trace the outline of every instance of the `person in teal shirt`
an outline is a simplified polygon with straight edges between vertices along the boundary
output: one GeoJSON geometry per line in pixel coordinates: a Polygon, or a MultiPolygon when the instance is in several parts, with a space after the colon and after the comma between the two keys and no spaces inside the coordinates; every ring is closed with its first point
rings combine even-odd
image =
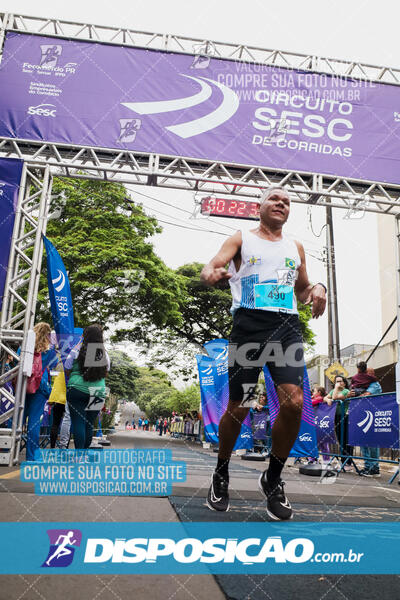
{"type": "MultiPolygon", "coordinates": [[[[339,375],[336,375],[334,383],[334,388],[324,397],[324,401],[330,406],[334,400],[337,402],[335,417],[335,431],[339,444],[341,440],[341,424],[343,428],[343,455],[340,462],[344,463],[346,459],[346,456],[351,456],[353,453],[353,447],[348,444],[348,425],[349,397],[350,390],[347,379],[339,375]],[[342,404],[344,409],[343,423],[341,417],[342,413],[342,404]]],[[[350,467],[353,463],[352,458],[346,463],[346,467],[350,467]]]]}
{"type": "Polygon", "coordinates": [[[67,389],[67,402],[69,407],[74,437],[75,449],[84,449],[90,446],[93,435],[93,428],[96,418],[104,404],[106,392],[105,378],[110,368],[110,360],[104,347],[103,332],[101,326],[93,323],[84,329],[82,343],[71,351],[65,362],[65,372],[68,378],[67,389]]]}

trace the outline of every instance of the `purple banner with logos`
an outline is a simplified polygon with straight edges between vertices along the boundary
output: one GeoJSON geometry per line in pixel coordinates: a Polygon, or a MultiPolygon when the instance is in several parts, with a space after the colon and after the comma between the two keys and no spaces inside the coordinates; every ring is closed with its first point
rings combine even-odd
{"type": "Polygon", "coordinates": [[[396,401],[396,393],[389,393],[362,397],[351,401],[349,405],[348,432],[349,444],[355,446],[377,447],[384,448],[399,448],[399,406],[396,401]]]}
{"type": "Polygon", "coordinates": [[[23,160],[7,158],[0,158],[0,310],[2,305],[6,276],[9,260],[12,236],[15,218],[15,211],[17,206],[18,196],[23,164],[23,160]]]}
{"type": "Polygon", "coordinates": [[[259,411],[261,412],[253,411],[253,436],[255,440],[266,440],[267,436],[267,424],[269,416],[267,411],[259,411]]]}
{"type": "Polygon", "coordinates": [[[380,84],[343,77],[192,55],[8,32],[6,36],[0,72],[0,136],[138,151],[229,162],[239,164],[321,173],[400,184],[400,88],[394,85],[380,84]]]}
{"type": "MultiPolygon", "coordinates": [[[[203,344],[208,353],[208,356],[200,355],[196,355],[199,374],[203,423],[206,441],[218,444],[218,429],[220,420],[227,407],[229,399],[228,358],[228,341],[225,339],[216,339],[203,344]]],[[[251,425],[250,415],[248,415],[242,424],[240,433],[233,450],[242,449],[249,449],[253,447],[253,439],[251,425]]]]}
{"type": "MultiPolygon", "coordinates": [[[[303,389],[303,404],[300,428],[297,438],[290,452],[289,456],[305,456],[318,457],[318,453],[316,432],[314,414],[312,406],[311,394],[306,366],[304,366],[303,389]]],[[[268,407],[271,419],[271,425],[272,427],[279,413],[280,408],[279,401],[275,386],[267,366],[266,365],[263,369],[265,379],[268,407]]]]}
{"type": "Polygon", "coordinates": [[[337,444],[338,442],[335,432],[335,423],[336,403],[334,403],[330,406],[324,402],[314,407],[315,417],[315,422],[318,444],[323,444],[328,443],[337,444]]]}

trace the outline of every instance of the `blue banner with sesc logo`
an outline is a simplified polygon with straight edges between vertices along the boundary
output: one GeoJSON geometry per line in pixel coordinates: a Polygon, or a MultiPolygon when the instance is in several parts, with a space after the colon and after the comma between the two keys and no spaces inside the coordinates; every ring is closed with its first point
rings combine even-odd
{"type": "MultiPolygon", "coordinates": [[[[219,422],[227,407],[229,399],[228,356],[228,341],[225,339],[215,339],[203,344],[209,356],[201,355],[197,355],[197,363],[199,371],[199,376],[201,396],[202,414],[206,441],[216,444],[218,443],[218,432],[219,422]]],[[[241,449],[249,449],[253,448],[253,439],[250,416],[248,415],[242,424],[240,433],[234,446],[234,450],[241,449]]]]}
{"type": "Polygon", "coordinates": [[[351,401],[349,407],[348,435],[349,439],[349,444],[357,446],[388,448],[399,448],[399,406],[396,401],[396,393],[388,393],[361,397],[351,401]]]}

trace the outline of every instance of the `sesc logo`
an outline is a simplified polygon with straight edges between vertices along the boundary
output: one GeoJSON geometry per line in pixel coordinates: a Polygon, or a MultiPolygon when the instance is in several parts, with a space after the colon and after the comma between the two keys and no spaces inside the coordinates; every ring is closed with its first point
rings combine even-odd
{"type": "Polygon", "coordinates": [[[64,288],[66,280],[64,273],[59,269],[57,269],[58,273],[58,276],[54,279],[52,279],[52,283],[54,286],[56,291],[59,292],[64,288]]]}
{"type": "Polygon", "coordinates": [[[363,420],[357,423],[357,426],[361,428],[364,433],[367,433],[371,427],[373,423],[374,418],[372,412],[368,410],[365,410],[366,416],[363,420]]]}
{"type": "Polygon", "coordinates": [[[197,83],[200,89],[193,95],[177,99],[134,102],[123,102],[122,105],[134,112],[141,115],[148,115],[159,114],[184,110],[207,103],[210,108],[208,113],[198,118],[165,127],[166,130],[184,139],[192,137],[214,129],[227,121],[235,114],[239,107],[239,99],[237,95],[233,90],[219,82],[205,77],[197,77],[186,75],[181,72],[181,76],[197,83]],[[222,95],[222,101],[215,109],[215,105],[211,106],[208,101],[213,95],[219,97],[222,95]]]}
{"type": "Polygon", "coordinates": [[[28,111],[27,109],[27,114],[31,115],[35,115],[49,117],[56,117],[56,106],[53,104],[44,103],[46,104],[42,104],[35,106],[29,106],[28,111]]]}
{"type": "Polygon", "coordinates": [[[327,415],[321,419],[319,423],[319,427],[323,429],[324,428],[329,428],[330,422],[329,416],[327,415]]]}
{"type": "Polygon", "coordinates": [[[308,433],[303,433],[303,434],[299,436],[299,441],[304,442],[312,442],[312,438],[310,434],[308,433]]]}

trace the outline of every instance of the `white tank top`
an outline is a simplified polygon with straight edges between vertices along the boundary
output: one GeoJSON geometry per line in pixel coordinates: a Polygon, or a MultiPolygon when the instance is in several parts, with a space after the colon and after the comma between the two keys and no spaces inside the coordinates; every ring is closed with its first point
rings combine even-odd
{"type": "Polygon", "coordinates": [[[255,233],[242,231],[241,264],[238,272],[232,259],[227,270],[234,275],[229,280],[233,300],[231,310],[232,314],[240,307],[265,310],[277,312],[282,311],[293,314],[298,314],[296,297],[294,293],[294,286],[298,271],[301,262],[296,243],[284,235],[280,241],[271,241],[260,238],[255,233]]]}

